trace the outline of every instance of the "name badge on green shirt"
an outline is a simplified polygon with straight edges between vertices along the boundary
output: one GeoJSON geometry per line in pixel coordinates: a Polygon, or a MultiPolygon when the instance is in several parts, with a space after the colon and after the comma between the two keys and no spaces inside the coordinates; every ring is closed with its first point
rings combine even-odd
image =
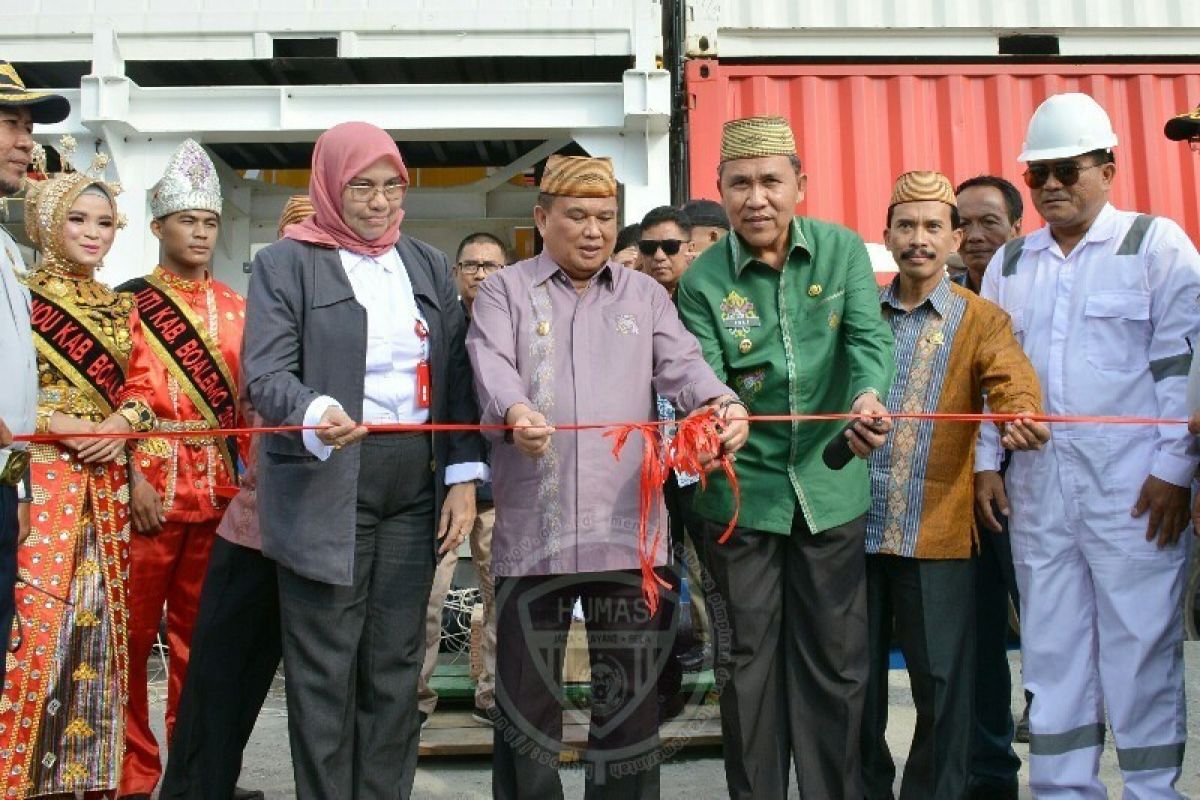
{"type": "Polygon", "coordinates": [[[721,303],[720,308],[722,325],[730,331],[735,337],[743,338],[749,333],[751,328],[761,327],[761,320],[753,303],[747,298],[742,296],[735,291],[731,291],[721,303]]]}

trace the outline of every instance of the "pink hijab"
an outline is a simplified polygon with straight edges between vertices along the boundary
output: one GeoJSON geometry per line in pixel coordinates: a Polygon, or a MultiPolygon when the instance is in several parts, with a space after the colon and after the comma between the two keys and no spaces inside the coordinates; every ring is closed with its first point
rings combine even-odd
{"type": "Polygon", "coordinates": [[[403,210],[384,234],[373,240],[364,240],[342,219],[342,195],[345,185],[355,176],[381,159],[387,158],[399,171],[400,177],[408,182],[408,173],[395,142],[386,132],[375,126],[364,122],[348,122],[334,126],[317,139],[313,156],[309,192],[316,213],[304,221],[288,226],[284,232],[284,237],[325,247],[345,249],[355,253],[377,257],[392,248],[399,239],[403,210]]]}

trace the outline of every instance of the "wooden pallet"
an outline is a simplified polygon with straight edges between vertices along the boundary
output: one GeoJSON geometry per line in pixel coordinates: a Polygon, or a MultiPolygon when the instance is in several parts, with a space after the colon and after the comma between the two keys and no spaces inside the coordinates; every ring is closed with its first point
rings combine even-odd
{"type": "MultiPolygon", "coordinates": [[[[473,703],[475,682],[471,677],[469,663],[441,663],[437,665],[429,684],[442,704],[452,704],[473,703]]],[[[695,697],[711,692],[714,687],[714,675],[711,669],[698,672],[684,673],[681,690],[686,696],[695,697]]],[[[590,695],[590,685],[582,683],[569,683],[564,684],[564,696],[569,703],[579,706],[587,703],[590,695]]]]}
{"type": "MultiPolygon", "coordinates": [[[[438,710],[430,719],[426,728],[422,730],[419,752],[420,756],[428,758],[459,756],[488,755],[492,754],[493,728],[474,721],[469,710],[438,710]]],[[[688,705],[680,714],[662,726],[660,734],[664,746],[672,741],[675,750],[693,747],[709,747],[721,744],[719,707],[714,704],[688,705]]],[[[564,763],[579,760],[586,745],[588,730],[588,711],[564,711],[563,720],[564,748],[560,757],[564,763]]]]}

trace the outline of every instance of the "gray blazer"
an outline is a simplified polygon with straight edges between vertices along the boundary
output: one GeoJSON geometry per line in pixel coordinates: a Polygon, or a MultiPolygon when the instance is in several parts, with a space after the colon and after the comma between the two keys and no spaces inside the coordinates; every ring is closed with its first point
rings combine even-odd
{"type": "MultiPolygon", "coordinates": [[[[362,418],[368,314],[357,302],[337,251],[284,238],[260,251],[254,260],[249,287],[241,364],[247,396],[268,425],[300,425],[311,402],[321,394],[336,398],[355,421],[362,418]]],[[[327,461],[319,461],[305,448],[299,433],[260,436],[257,497],[264,554],[296,573],[327,584],[352,584],[360,445],[335,450],[327,461]]],[[[464,341],[466,324],[446,255],[425,243],[404,235],[397,245],[429,332],[432,393],[431,422],[478,423],[478,413],[464,341]]],[[[477,432],[433,434],[436,510],[442,507],[445,465],[482,461],[483,443],[477,432]]]]}

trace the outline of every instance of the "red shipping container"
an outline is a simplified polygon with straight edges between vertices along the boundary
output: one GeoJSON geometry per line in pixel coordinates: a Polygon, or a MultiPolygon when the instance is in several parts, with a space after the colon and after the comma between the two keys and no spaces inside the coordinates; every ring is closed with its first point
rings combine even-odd
{"type": "Polygon", "coordinates": [[[777,114],[790,119],[808,180],[808,192],[797,213],[846,224],[869,241],[881,242],[887,203],[895,176],[912,169],[942,170],[955,183],[982,173],[999,174],[1019,186],[1026,201],[1025,232],[1042,225],[1021,177],[1025,167],[1017,162],[1029,117],[1048,95],[1071,90],[1089,93],[1108,111],[1118,135],[1117,174],[1111,200],[1119,208],[1167,216],[1180,223],[1194,240],[1200,243],[1200,158],[1184,143],[1171,142],[1162,135],[1165,120],[1200,103],[1200,64],[1114,64],[752,65],[723,65],[715,61],[693,60],[686,65],[691,196],[717,199],[716,178],[722,122],[756,114],[777,114]]]}

